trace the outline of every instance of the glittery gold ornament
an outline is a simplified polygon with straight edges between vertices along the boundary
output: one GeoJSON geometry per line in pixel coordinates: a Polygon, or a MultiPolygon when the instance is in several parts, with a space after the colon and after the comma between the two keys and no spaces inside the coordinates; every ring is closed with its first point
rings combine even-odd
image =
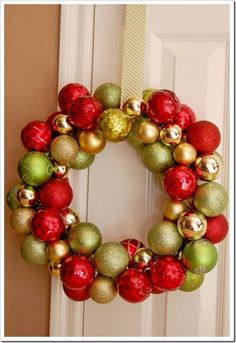
{"type": "Polygon", "coordinates": [[[37,193],[34,187],[32,186],[26,185],[24,185],[20,187],[17,193],[17,199],[21,206],[26,207],[30,207],[35,205],[37,201],[37,193]]]}
{"type": "Polygon", "coordinates": [[[179,289],[182,291],[187,292],[195,291],[197,289],[201,286],[204,280],[205,276],[204,274],[197,274],[193,273],[188,270],[186,270],[184,283],[183,283],[179,289]]]}
{"type": "Polygon", "coordinates": [[[101,245],[96,251],[94,257],[94,263],[99,272],[100,273],[106,276],[114,278],[117,276],[128,267],[129,261],[129,257],[128,253],[124,247],[120,244],[113,242],[106,242],[101,245]]]}
{"type": "Polygon", "coordinates": [[[157,141],[159,136],[159,129],[158,125],[153,122],[149,121],[144,121],[138,125],[137,128],[137,135],[141,142],[146,143],[144,144],[149,144],[153,143],[157,141]]]}
{"type": "Polygon", "coordinates": [[[94,97],[102,104],[104,109],[115,108],[119,108],[120,106],[121,92],[121,88],[119,85],[112,83],[106,83],[101,85],[96,89],[94,93],[94,97]]]}
{"type": "Polygon", "coordinates": [[[182,236],[187,239],[191,240],[195,240],[199,239],[204,236],[205,233],[207,228],[207,222],[205,217],[200,213],[196,211],[190,211],[183,213],[179,218],[177,224],[178,230],[181,235],[182,236]]]}
{"type": "Polygon", "coordinates": [[[179,233],[177,227],[174,223],[166,221],[163,221],[157,224],[156,224],[149,230],[147,240],[148,240],[148,244],[152,251],[158,255],[170,255],[177,252],[180,248],[182,246],[183,240],[182,236],[179,233]]]}
{"type": "Polygon", "coordinates": [[[116,286],[114,280],[110,277],[104,276],[100,274],[98,274],[95,278],[91,286],[89,287],[88,291],[91,298],[97,303],[101,304],[105,304],[111,302],[115,297],[117,293],[116,286]]]}
{"type": "Polygon", "coordinates": [[[55,262],[51,261],[50,261],[48,265],[48,270],[51,275],[57,278],[61,277],[60,276],[60,274],[61,264],[56,264],[55,262]]]}
{"type": "Polygon", "coordinates": [[[99,137],[97,133],[95,131],[91,130],[86,130],[79,133],[78,137],[78,141],[81,148],[85,153],[89,154],[94,155],[102,151],[104,148],[106,144],[106,142],[103,138],[99,137]]]}
{"type": "Polygon", "coordinates": [[[133,256],[133,260],[136,266],[141,269],[145,269],[145,268],[149,267],[153,257],[153,251],[152,253],[151,249],[147,248],[143,247],[145,248],[141,248],[136,251],[133,256]]]}
{"type": "Polygon", "coordinates": [[[65,228],[69,228],[71,226],[80,222],[80,220],[79,216],[76,211],[70,208],[68,208],[62,211],[64,222],[65,228]]]}
{"type": "Polygon", "coordinates": [[[195,171],[196,173],[200,178],[201,179],[205,181],[214,181],[219,175],[219,173],[222,168],[222,162],[220,156],[215,153],[211,153],[213,154],[205,154],[198,157],[195,162],[195,171]]]}
{"type": "Polygon", "coordinates": [[[35,212],[33,209],[29,208],[21,207],[17,207],[12,213],[10,219],[10,224],[16,233],[21,234],[27,234],[31,232],[30,221],[35,212]]]}
{"type": "Polygon", "coordinates": [[[176,125],[171,125],[163,128],[160,132],[160,138],[161,142],[169,146],[175,146],[180,143],[182,134],[181,129],[178,125],[174,124],[176,125]]]}
{"type": "Polygon", "coordinates": [[[154,88],[150,88],[143,91],[143,98],[144,102],[147,102],[149,97],[150,97],[150,95],[156,91],[158,90],[154,88]]]}
{"type": "Polygon", "coordinates": [[[61,165],[56,162],[53,162],[53,171],[54,175],[58,178],[63,178],[67,177],[69,169],[67,165],[61,165]]]}
{"type": "Polygon", "coordinates": [[[50,151],[52,156],[59,164],[64,165],[68,163],[69,163],[75,159],[78,153],[79,149],[79,147],[76,141],[73,137],[66,135],[60,135],[53,139],[50,146],[50,151]]]}
{"type": "Polygon", "coordinates": [[[176,148],[174,149],[173,156],[176,162],[183,165],[187,165],[192,164],[195,160],[197,156],[197,152],[193,145],[190,144],[185,142],[180,142],[182,143],[178,144],[176,148]]]}
{"type": "Polygon", "coordinates": [[[127,136],[132,126],[132,121],[126,117],[126,114],[121,110],[117,108],[112,108],[114,109],[109,109],[103,112],[98,122],[98,126],[100,133],[104,139],[106,139],[113,142],[118,142],[124,140],[127,136]]]}
{"type": "Polygon", "coordinates": [[[127,140],[130,145],[135,149],[139,150],[143,150],[145,146],[145,145],[139,138],[137,134],[137,128],[141,123],[149,121],[148,120],[148,119],[143,117],[139,117],[135,119],[132,124],[132,127],[127,137],[127,140]]]}
{"type": "Polygon", "coordinates": [[[166,171],[169,168],[174,165],[174,161],[172,152],[171,148],[167,146],[160,142],[156,142],[151,144],[146,145],[143,151],[143,161],[146,168],[152,172],[158,173],[162,173],[166,171]]]}
{"type": "Polygon", "coordinates": [[[193,199],[193,203],[197,211],[201,212],[204,215],[208,217],[213,217],[217,216],[223,212],[226,208],[228,204],[228,194],[226,190],[222,185],[215,182],[211,182],[209,183],[205,183],[199,186],[198,187],[193,199]]]}
{"type": "Polygon", "coordinates": [[[142,102],[139,100],[135,98],[129,98],[123,105],[123,110],[126,114],[127,116],[131,118],[140,116],[141,114],[141,108],[142,102]]]}
{"type": "Polygon", "coordinates": [[[57,240],[50,243],[49,244],[47,248],[47,255],[49,259],[57,264],[61,263],[69,254],[70,252],[70,248],[67,241],[62,240],[57,240]]]}
{"type": "Polygon", "coordinates": [[[79,151],[77,155],[77,156],[74,161],[73,161],[69,164],[70,168],[78,170],[86,169],[87,168],[94,162],[95,158],[95,156],[87,153],[85,152],[80,148],[79,147],[79,151]]]}
{"type": "Polygon", "coordinates": [[[164,203],[163,209],[163,213],[165,217],[172,221],[177,221],[181,214],[187,211],[187,207],[184,201],[180,201],[169,199],[164,203]]]}
{"type": "Polygon", "coordinates": [[[65,134],[65,135],[73,131],[73,127],[69,124],[68,120],[67,122],[68,116],[64,114],[59,114],[53,119],[53,123],[52,123],[55,130],[57,132],[61,134],[65,134]]]}
{"type": "Polygon", "coordinates": [[[6,197],[7,204],[10,209],[13,210],[20,206],[20,204],[17,198],[17,194],[18,190],[25,184],[22,182],[20,182],[14,185],[9,189],[7,194],[6,197]]]}
{"type": "Polygon", "coordinates": [[[26,262],[27,262],[34,265],[43,265],[48,263],[47,250],[47,244],[43,241],[34,236],[34,235],[30,234],[25,238],[21,245],[20,251],[22,256],[26,262]]]}

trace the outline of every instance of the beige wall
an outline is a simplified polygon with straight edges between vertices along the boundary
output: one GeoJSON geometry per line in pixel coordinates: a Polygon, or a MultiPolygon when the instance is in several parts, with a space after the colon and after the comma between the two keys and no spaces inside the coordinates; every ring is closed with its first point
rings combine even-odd
{"type": "MultiPolygon", "coordinates": [[[[45,120],[47,116],[56,110],[58,59],[59,28],[60,22],[60,5],[5,5],[5,12],[5,191],[18,179],[16,168],[17,163],[24,150],[20,141],[20,130],[27,122],[38,119],[45,120]]],[[[5,336],[47,336],[49,327],[49,312],[50,278],[47,271],[47,267],[35,267],[24,262],[19,253],[19,248],[22,238],[16,235],[9,225],[10,210],[6,208],[5,219],[6,226],[5,231],[5,336]]]]}

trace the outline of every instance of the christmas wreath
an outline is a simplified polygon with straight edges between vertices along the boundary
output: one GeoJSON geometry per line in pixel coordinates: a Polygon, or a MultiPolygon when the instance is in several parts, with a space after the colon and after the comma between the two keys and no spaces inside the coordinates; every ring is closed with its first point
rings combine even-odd
{"type": "Polygon", "coordinates": [[[173,91],[150,89],[144,91],[142,100],[131,98],[121,105],[121,87],[112,83],[101,84],[92,96],[86,87],[77,83],[70,83],[61,89],[58,96],[58,102],[61,110],[49,116],[46,122],[34,121],[27,124],[21,131],[21,141],[28,152],[20,159],[17,169],[21,181],[12,187],[7,194],[7,204],[13,210],[10,221],[15,232],[25,236],[21,245],[21,254],[26,262],[36,265],[48,264],[50,274],[61,279],[65,294],[73,300],[82,301],[91,298],[98,303],[107,303],[113,300],[117,293],[126,301],[134,303],[144,301],[151,293],[157,294],[178,289],[187,292],[196,290],[202,284],[205,274],[213,269],[217,262],[218,255],[215,245],[224,239],[228,231],[228,221],[222,213],[226,208],[228,201],[227,192],[223,186],[215,181],[222,166],[222,157],[215,151],[220,142],[220,132],[216,125],[208,121],[196,121],[194,111],[189,107],[181,103],[173,91]],[[118,142],[127,139],[132,147],[140,151],[145,167],[152,172],[162,175],[162,189],[169,197],[163,207],[163,219],[151,227],[147,236],[148,247],[135,238],[128,238],[119,242],[102,242],[102,236],[96,225],[88,222],[81,222],[78,213],[69,207],[74,193],[67,177],[69,168],[80,170],[88,167],[94,162],[95,156],[105,148],[107,141],[118,142]]]}

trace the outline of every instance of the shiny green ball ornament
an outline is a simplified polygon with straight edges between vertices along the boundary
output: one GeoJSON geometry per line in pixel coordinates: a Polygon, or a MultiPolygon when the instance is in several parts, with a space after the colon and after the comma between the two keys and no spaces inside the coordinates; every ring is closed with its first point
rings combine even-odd
{"type": "Polygon", "coordinates": [[[213,244],[209,241],[203,238],[198,240],[189,242],[184,246],[182,256],[182,260],[187,269],[196,274],[203,274],[211,271],[215,266],[217,262],[218,256],[217,250],[213,244]]]}
{"type": "Polygon", "coordinates": [[[148,244],[151,250],[158,255],[170,255],[176,253],[180,248],[182,246],[183,240],[182,236],[179,233],[177,227],[174,223],[167,221],[163,221],[157,224],[156,224],[149,230],[147,238],[148,244]]]}
{"type": "Polygon", "coordinates": [[[64,165],[65,165],[75,160],[79,151],[79,146],[76,140],[72,137],[68,135],[60,135],[53,139],[51,143],[50,148],[50,152],[52,156],[59,164],[64,165]]]}
{"type": "Polygon", "coordinates": [[[147,102],[149,97],[150,97],[150,95],[156,91],[158,90],[154,88],[150,88],[143,91],[143,98],[144,102],[147,102]]]}
{"type": "Polygon", "coordinates": [[[120,244],[113,242],[106,242],[99,247],[95,253],[94,258],[94,260],[95,266],[102,275],[114,278],[117,276],[128,267],[129,261],[129,257],[128,253],[124,247],[120,244]]]}
{"type": "Polygon", "coordinates": [[[34,265],[43,265],[48,263],[49,261],[47,255],[47,244],[43,241],[34,236],[34,235],[30,234],[25,238],[21,245],[20,251],[22,256],[26,262],[27,262],[34,265]]]}
{"type": "Polygon", "coordinates": [[[91,298],[97,303],[101,304],[105,304],[111,302],[115,297],[117,293],[116,286],[114,281],[111,277],[107,277],[103,275],[99,274],[95,277],[95,278],[91,286],[89,287],[88,291],[91,298]]]}
{"type": "Polygon", "coordinates": [[[86,222],[79,222],[81,223],[73,224],[69,232],[68,237],[68,242],[70,247],[73,252],[79,253],[83,255],[89,256],[93,254],[101,244],[102,239],[101,234],[99,230],[94,224],[86,222]]]}
{"type": "Polygon", "coordinates": [[[199,288],[202,284],[204,280],[205,275],[203,274],[197,274],[193,273],[188,270],[186,270],[185,278],[184,282],[179,289],[182,291],[186,292],[190,292],[194,291],[199,288]]]}
{"type": "Polygon", "coordinates": [[[137,129],[142,122],[148,121],[148,119],[143,117],[140,117],[133,121],[132,127],[127,137],[127,140],[130,145],[135,149],[139,150],[143,150],[145,146],[145,145],[139,138],[137,133],[137,129]]]}
{"type": "Polygon", "coordinates": [[[53,173],[53,166],[51,161],[44,153],[36,151],[33,151],[26,153],[20,160],[17,167],[19,176],[23,181],[29,185],[34,186],[38,186],[44,183],[50,179],[53,173]]]}
{"type": "Polygon", "coordinates": [[[199,186],[198,187],[193,199],[193,203],[196,209],[204,215],[208,217],[214,217],[220,215],[226,208],[228,204],[228,194],[226,190],[222,185],[215,182],[211,182],[209,183],[205,183],[199,186]]]}
{"type": "Polygon", "coordinates": [[[160,142],[154,142],[156,143],[146,145],[143,151],[143,161],[146,168],[152,172],[157,173],[164,173],[168,168],[172,167],[175,163],[173,157],[172,149],[168,146],[167,146],[160,142]]]}
{"type": "Polygon", "coordinates": [[[17,207],[12,213],[10,219],[10,224],[16,233],[21,234],[27,234],[31,232],[30,221],[35,212],[33,209],[29,208],[21,207],[17,207]]]}
{"type": "Polygon", "coordinates": [[[80,148],[79,147],[79,151],[76,157],[73,161],[69,163],[69,167],[73,169],[80,170],[88,168],[94,161],[95,159],[95,155],[91,155],[85,152],[80,148]]]}
{"type": "Polygon", "coordinates": [[[22,182],[20,182],[14,185],[9,189],[7,194],[6,197],[7,204],[10,209],[13,210],[19,207],[20,205],[19,200],[18,202],[17,194],[19,190],[25,184],[22,182]]]}
{"type": "Polygon", "coordinates": [[[114,108],[118,108],[120,107],[121,93],[121,88],[119,85],[112,83],[106,83],[101,85],[96,89],[94,93],[94,97],[102,104],[104,109],[114,108]]]}

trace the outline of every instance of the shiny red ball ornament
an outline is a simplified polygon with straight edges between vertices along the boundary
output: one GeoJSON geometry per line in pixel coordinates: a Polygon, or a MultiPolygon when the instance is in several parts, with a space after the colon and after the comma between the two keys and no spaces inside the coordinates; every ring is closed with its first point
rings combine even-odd
{"type": "Polygon", "coordinates": [[[76,289],[71,289],[63,285],[63,289],[65,294],[72,300],[77,301],[84,301],[90,298],[88,291],[88,288],[76,289]]]}
{"type": "Polygon", "coordinates": [[[94,279],[95,273],[95,269],[93,265],[86,256],[80,256],[74,255],[76,256],[71,256],[69,257],[62,263],[60,276],[63,283],[67,288],[74,289],[82,289],[86,288],[90,285],[91,285],[94,279]]]}
{"type": "Polygon", "coordinates": [[[194,113],[192,109],[188,106],[184,104],[181,104],[181,108],[175,119],[175,124],[176,124],[183,130],[185,130],[192,124],[196,121],[196,118],[194,113]]]}
{"type": "Polygon", "coordinates": [[[131,260],[132,262],[133,256],[137,250],[143,247],[144,247],[143,243],[138,240],[134,239],[126,239],[120,242],[120,243],[127,251],[129,255],[129,259],[131,263],[131,260]]]}
{"type": "Polygon", "coordinates": [[[198,152],[204,153],[211,152],[215,151],[219,145],[220,144],[221,136],[220,132],[217,126],[213,123],[212,122],[203,120],[204,121],[200,121],[196,122],[189,126],[187,130],[186,138],[188,143],[192,144],[198,152]]]}
{"type": "Polygon", "coordinates": [[[44,152],[49,150],[50,143],[52,138],[50,127],[47,122],[37,121],[32,121],[34,122],[30,122],[22,129],[21,134],[21,139],[24,146],[28,151],[34,150],[44,152]]]}
{"type": "Polygon", "coordinates": [[[131,269],[126,270],[119,275],[117,281],[117,289],[120,296],[127,301],[132,303],[136,303],[144,301],[145,299],[149,297],[149,296],[152,291],[152,284],[150,279],[147,274],[144,271],[133,268],[129,268],[131,269]]]}
{"type": "Polygon", "coordinates": [[[221,215],[214,217],[206,217],[207,221],[207,229],[205,234],[204,237],[205,238],[214,244],[221,242],[226,236],[228,232],[229,228],[229,226],[228,222],[226,218],[222,213],[221,215]]]}
{"type": "Polygon", "coordinates": [[[102,112],[102,105],[95,97],[89,96],[86,97],[82,97],[77,99],[72,105],[68,116],[71,123],[75,126],[81,129],[90,129],[94,128],[102,112]]]}
{"type": "Polygon", "coordinates": [[[153,286],[152,293],[153,294],[160,294],[165,292],[166,291],[156,286],[153,286]]]}
{"type": "Polygon", "coordinates": [[[63,209],[68,208],[73,198],[73,192],[67,178],[63,179],[54,178],[56,179],[51,179],[47,182],[42,185],[39,190],[39,200],[42,206],[42,207],[46,208],[51,207],[62,210],[63,209]]]}
{"type": "Polygon", "coordinates": [[[151,95],[148,100],[146,112],[149,118],[153,120],[153,121],[157,123],[162,124],[168,123],[174,121],[176,117],[180,110],[181,105],[180,104],[179,100],[176,95],[172,92],[167,90],[161,90],[153,93],[151,95]]]}
{"type": "Polygon", "coordinates": [[[72,104],[75,101],[80,97],[82,97],[90,95],[89,90],[84,86],[80,84],[76,83],[70,83],[66,85],[60,90],[58,97],[58,102],[62,112],[66,114],[68,114],[72,104]]]}
{"type": "Polygon", "coordinates": [[[153,284],[154,289],[159,290],[171,291],[179,288],[183,284],[185,276],[185,267],[180,261],[175,258],[171,256],[164,256],[158,258],[156,262],[153,266],[150,273],[150,277],[153,284]]]}
{"type": "Polygon", "coordinates": [[[53,208],[48,208],[50,209],[43,209],[36,212],[32,218],[30,223],[33,234],[40,239],[48,242],[56,240],[60,238],[60,237],[63,233],[65,229],[63,217],[61,213],[57,210],[53,208]]]}
{"type": "Polygon", "coordinates": [[[172,198],[170,199],[179,200],[184,200],[190,198],[195,192],[197,188],[197,177],[196,175],[191,169],[184,166],[176,166],[169,168],[164,174],[163,181],[162,179],[162,184],[163,190],[172,198]]]}

